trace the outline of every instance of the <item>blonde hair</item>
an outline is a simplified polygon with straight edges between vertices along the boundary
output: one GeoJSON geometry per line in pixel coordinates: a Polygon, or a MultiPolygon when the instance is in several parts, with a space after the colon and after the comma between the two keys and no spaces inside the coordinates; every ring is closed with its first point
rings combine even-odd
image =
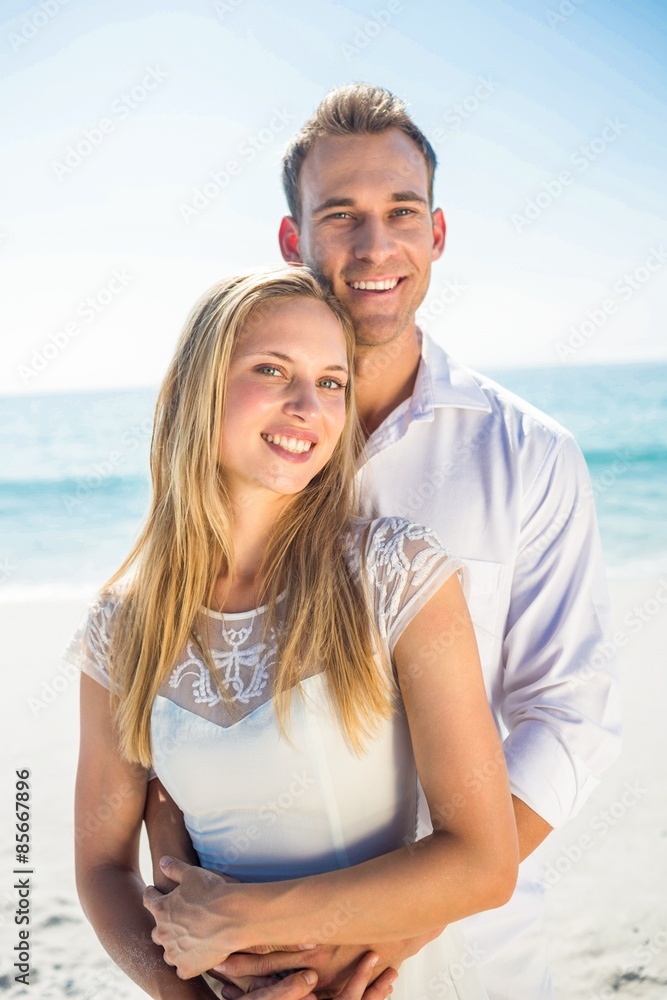
{"type": "Polygon", "coordinates": [[[283,186],[290,212],[297,222],[301,221],[301,199],[299,189],[299,177],[305,158],[318,138],[329,136],[345,136],[369,134],[379,134],[391,128],[399,129],[414,142],[425,163],[427,173],[429,206],[433,201],[433,183],[437,160],[434,149],[424,134],[408,115],[405,102],[388,90],[366,83],[354,83],[344,85],[329,92],[324,98],[314,113],[290,142],[283,156],[283,186]]]}
{"type": "MultiPolygon", "coordinates": [[[[261,602],[267,605],[266,628],[276,625],[279,636],[274,691],[278,719],[285,732],[291,692],[314,663],[322,663],[339,722],[355,750],[360,751],[364,741],[393,710],[391,671],[379,670],[373,654],[379,646],[362,580],[353,576],[345,558],[343,540],[355,514],[354,479],[361,442],[353,395],[354,330],[344,309],[305,267],[285,267],[227,278],[213,285],[197,303],[183,331],[157,401],[151,449],[152,498],[145,526],[134,548],[105,587],[112,590],[122,582],[122,600],[111,640],[110,671],[121,750],[128,760],[150,766],[150,718],[154,699],[188,640],[193,638],[202,605],[210,606],[217,574],[222,570],[231,578],[234,562],[231,505],[219,456],[228,370],[235,346],[253,313],[276,302],[305,296],[329,306],[344,331],[350,376],[345,390],[346,422],[329,463],[292,499],[276,524],[259,574],[265,581],[261,602]],[[284,590],[280,625],[277,620],[276,601],[284,590]]],[[[196,639],[212,676],[217,677],[206,627],[196,639]]]]}

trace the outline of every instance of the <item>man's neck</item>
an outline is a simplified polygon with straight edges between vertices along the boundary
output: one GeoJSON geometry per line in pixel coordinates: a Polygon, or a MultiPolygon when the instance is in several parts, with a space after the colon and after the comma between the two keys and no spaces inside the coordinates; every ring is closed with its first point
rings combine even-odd
{"type": "Polygon", "coordinates": [[[421,333],[416,327],[409,334],[382,346],[357,348],[355,363],[355,394],[357,409],[364,433],[367,438],[376,430],[393,410],[412,395],[421,356],[421,333]]]}

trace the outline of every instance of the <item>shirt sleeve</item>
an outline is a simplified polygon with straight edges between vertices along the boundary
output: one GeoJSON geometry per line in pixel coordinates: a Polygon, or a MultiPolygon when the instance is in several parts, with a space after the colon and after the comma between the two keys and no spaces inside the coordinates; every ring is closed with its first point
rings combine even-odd
{"type": "Polygon", "coordinates": [[[371,524],[366,547],[366,566],[378,628],[381,636],[386,640],[391,654],[405,628],[450,576],[462,567],[462,563],[448,552],[431,529],[399,518],[381,518],[371,524]]]}
{"type": "Polygon", "coordinates": [[[71,639],[63,655],[63,660],[89,676],[109,690],[111,686],[109,674],[109,660],[110,636],[114,615],[118,607],[118,599],[111,596],[100,596],[87,612],[86,616],[71,639]]]}
{"type": "Polygon", "coordinates": [[[609,638],[610,604],[593,501],[593,491],[585,461],[572,437],[565,437],[555,442],[524,500],[519,549],[513,575],[511,599],[503,647],[504,664],[502,718],[509,731],[504,744],[512,792],[554,827],[559,827],[579,809],[599,780],[599,776],[620,751],[620,702],[615,663],[615,647],[609,638]]]}

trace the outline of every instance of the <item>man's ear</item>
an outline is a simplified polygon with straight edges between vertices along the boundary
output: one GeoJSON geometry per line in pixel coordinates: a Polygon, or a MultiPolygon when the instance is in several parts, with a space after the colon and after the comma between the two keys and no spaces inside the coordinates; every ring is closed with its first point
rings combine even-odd
{"type": "Polygon", "coordinates": [[[446,224],[443,212],[440,208],[435,208],[432,213],[433,239],[432,261],[438,260],[444,251],[446,230],[446,224]]]}
{"type": "Polygon", "coordinates": [[[286,262],[297,263],[303,263],[299,248],[300,235],[297,222],[292,216],[284,216],[281,222],[279,230],[279,242],[282,255],[286,262]]]}

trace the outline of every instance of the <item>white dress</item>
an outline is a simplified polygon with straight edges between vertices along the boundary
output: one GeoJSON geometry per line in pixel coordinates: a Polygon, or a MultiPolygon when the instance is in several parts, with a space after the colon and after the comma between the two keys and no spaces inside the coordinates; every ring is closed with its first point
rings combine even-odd
{"type": "MultiPolygon", "coordinates": [[[[401,703],[360,757],[350,749],[334,718],[323,673],[315,666],[292,697],[287,739],[281,735],[271,699],[276,637],[262,641],[263,608],[234,614],[205,611],[214,662],[234,706],[230,713],[194,643],[189,643],[157,696],[151,719],[154,770],[183,812],[190,837],[202,863],[247,882],[282,880],[348,867],[414,842],[416,832],[418,784],[408,725],[401,703]]],[[[396,517],[371,521],[366,544],[367,585],[381,635],[391,652],[405,626],[451,574],[460,568],[429,530],[396,517]]],[[[456,925],[450,925],[445,932],[402,965],[392,995],[395,1000],[431,1000],[438,997],[483,1000],[487,996],[474,968],[475,960],[456,925]]],[[[109,628],[119,598],[96,604],[68,649],[68,659],[109,688],[106,660],[109,628]]],[[[368,522],[358,523],[345,542],[352,571],[360,572],[359,546],[368,522]]]]}

